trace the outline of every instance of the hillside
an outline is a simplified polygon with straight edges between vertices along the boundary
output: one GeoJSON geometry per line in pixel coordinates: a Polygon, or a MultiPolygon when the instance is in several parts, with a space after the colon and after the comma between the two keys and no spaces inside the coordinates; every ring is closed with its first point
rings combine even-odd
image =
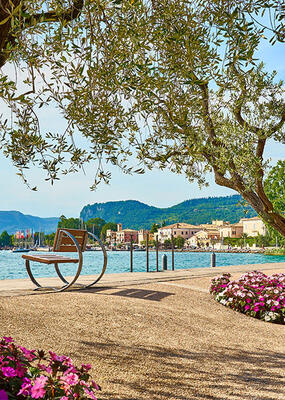
{"type": "Polygon", "coordinates": [[[43,218],[35,216],[27,215],[23,214],[18,211],[0,211],[0,233],[6,230],[10,234],[14,233],[19,230],[33,229],[35,231],[41,231],[47,233],[55,232],[57,228],[57,225],[59,218],[52,217],[50,218],[43,218]]]}
{"type": "MultiPolygon", "coordinates": [[[[245,213],[243,208],[238,204],[242,198],[238,195],[231,196],[203,198],[188,200],[168,208],[158,208],[133,200],[99,203],[85,206],[81,211],[80,216],[85,221],[91,218],[99,217],[107,221],[122,223],[124,228],[131,228],[135,229],[148,228],[154,223],[161,223],[165,220],[167,224],[178,222],[184,222],[197,225],[203,223],[211,223],[212,220],[221,219],[233,223],[239,221],[240,218],[245,217],[245,213]]],[[[246,217],[251,217],[256,215],[255,211],[249,207],[246,217]]]]}

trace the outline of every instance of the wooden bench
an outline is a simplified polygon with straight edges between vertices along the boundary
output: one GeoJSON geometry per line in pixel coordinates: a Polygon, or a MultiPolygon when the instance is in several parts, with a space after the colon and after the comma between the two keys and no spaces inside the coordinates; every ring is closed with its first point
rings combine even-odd
{"type": "Polygon", "coordinates": [[[48,264],[54,264],[55,270],[60,279],[65,284],[61,288],[51,288],[56,291],[63,291],[67,289],[75,283],[80,275],[83,263],[83,257],[82,253],[86,250],[86,247],[88,236],[92,236],[100,244],[104,257],[103,268],[98,278],[88,285],[81,285],[86,288],[92,286],[100,280],[106,270],[107,264],[107,254],[103,243],[93,234],[87,230],[71,229],[58,228],[56,234],[52,251],[55,252],[77,252],[78,258],[69,258],[71,257],[55,254],[25,254],[21,257],[25,260],[27,273],[32,281],[36,286],[35,290],[43,288],[50,288],[52,287],[42,287],[33,275],[30,266],[30,261],[48,264]],[[61,263],[78,263],[77,270],[73,279],[69,283],[61,273],[59,267],[61,263]]]}

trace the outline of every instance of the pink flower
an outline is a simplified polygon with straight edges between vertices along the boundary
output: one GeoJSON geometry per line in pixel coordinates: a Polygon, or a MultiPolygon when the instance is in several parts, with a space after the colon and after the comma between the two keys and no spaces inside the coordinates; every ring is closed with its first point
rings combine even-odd
{"type": "Polygon", "coordinates": [[[24,376],[23,383],[20,390],[17,395],[21,395],[21,394],[25,396],[29,396],[30,394],[32,385],[30,379],[29,379],[25,377],[24,376]]]}
{"type": "Polygon", "coordinates": [[[13,339],[14,338],[10,337],[3,336],[3,338],[6,343],[10,343],[13,342],[13,339]]]}
{"type": "Polygon", "coordinates": [[[46,391],[42,385],[39,385],[35,384],[31,389],[31,397],[35,399],[42,398],[43,398],[46,392],[46,391]]]}
{"type": "Polygon", "coordinates": [[[36,399],[39,398],[43,398],[46,392],[45,388],[44,388],[48,378],[42,375],[42,376],[36,378],[34,382],[34,386],[32,386],[31,391],[31,397],[36,399]]]}
{"type": "Polygon", "coordinates": [[[89,371],[91,369],[91,365],[89,364],[82,364],[81,366],[84,370],[89,371]]]}
{"type": "Polygon", "coordinates": [[[248,306],[247,304],[245,307],[245,310],[249,310],[250,308],[249,304],[248,306]]]}
{"type": "Polygon", "coordinates": [[[55,352],[49,351],[50,356],[52,361],[56,361],[61,362],[65,361],[68,358],[65,356],[58,356],[55,352]]]}
{"type": "Polygon", "coordinates": [[[96,384],[94,380],[92,380],[91,383],[93,388],[95,388],[97,390],[101,390],[101,387],[100,389],[99,385],[96,384]]]}
{"type": "Polygon", "coordinates": [[[86,388],[84,388],[84,392],[88,395],[94,400],[98,400],[97,399],[93,392],[91,391],[86,388]]]}
{"type": "Polygon", "coordinates": [[[23,378],[27,370],[26,368],[22,366],[18,366],[15,371],[18,377],[22,378],[22,376],[23,378]]]}
{"type": "Polygon", "coordinates": [[[79,378],[78,375],[73,373],[70,373],[65,375],[60,378],[63,383],[70,386],[75,385],[79,382],[79,378]]]}
{"type": "Polygon", "coordinates": [[[33,361],[36,357],[34,353],[35,353],[35,350],[29,350],[24,347],[20,346],[19,347],[22,351],[24,355],[29,361],[33,361]]]}
{"type": "Polygon", "coordinates": [[[7,391],[2,390],[0,390],[0,400],[8,400],[8,396],[6,392],[7,391]]]}
{"type": "Polygon", "coordinates": [[[9,377],[13,377],[17,376],[17,374],[14,368],[10,367],[2,367],[2,372],[4,376],[9,377]]]}
{"type": "Polygon", "coordinates": [[[52,373],[52,368],[43,364],[40,364],[39,362],[38,367],[39,369],[46,372],[50,374],[52,373]]]}
{"type": "Polygon", "coordinates": [[[46,376],[42,375],[38,377],[37,377],[34,382],[35,382],[35,384],[43,385],[43,387],[46,383],[48,379],[46,376]]]}

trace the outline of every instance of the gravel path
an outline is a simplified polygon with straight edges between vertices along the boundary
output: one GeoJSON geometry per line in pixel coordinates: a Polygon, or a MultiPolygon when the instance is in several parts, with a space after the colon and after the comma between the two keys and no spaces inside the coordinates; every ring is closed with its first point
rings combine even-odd
{"type": "MultiPolygon", "coordinates": [[[[90,362],[93,366],[92,375],[102,388],[100,398],[104,400],[183,400],[190,399],[227,400],[285,400],[285,383],[284,326],[267,323],[250,318],[226,308],[217,303],[207,292],[211,277],[200,276],[197,270],[196,275],[177,280],[172,279],[147,283],[105,284],[91,290],[57,293],[16,293],[12,296],[1,297],[0,310],[0,335],[13,336],[17,343],[33,348],[51,349],[60,354],[68,354],[75,362],[90,362]]],[[[210,272],[219,275],[220,270],[210,272]]],[[[264,271],[269,272],[265,264],[264,271]]]]}

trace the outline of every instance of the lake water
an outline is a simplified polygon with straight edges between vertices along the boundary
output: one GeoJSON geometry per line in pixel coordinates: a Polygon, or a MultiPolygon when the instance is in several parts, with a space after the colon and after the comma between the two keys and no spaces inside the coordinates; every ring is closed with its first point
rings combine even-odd
{"type": "MultiPolygon", "coordinates": [[[[236,253],[216,253],[216,265],[219,266],[272,263],[277,262],[285,262],[285,256],[266,256],[262,254],[236,253]]],[[[14,253],[7,251],[0,251],[0,280],[7,279],[28,278],[24,261],[21,253],[14,253]]],[[[185,252],[175,252],[175,269],[184,269],[210,267],[211,253],[185,252]]],[[[106,273],[121,273],[130,271],[130,253],[126,251],[112,252],[108,252],[108,263],[106,273]]],[[[103,263],[103,259],[102,252],[84,252],[84,264],[82,270],[82,275],[96,274],[100,273],[103,263]]],[[[57,276],[52,265],[48,265],[31,262],[31,268],[35,277],[42,277],[57,276]]],[[[133,268],[134,272],[141,272],[146,271],[146,252],[133,252],[133,268]]],[[[61,264],[60,269],[64,275],[68,276],[73,275],[76,268],[76,264],[61,264]]],[[[149,271],[156,271],[156,256],[155,252],[149,252],[149,271]]],[[[161,261],[163,253],[167,255],[168,269],[171,269],[171,252],[165,252],[161,251],[159,254],[159,270],[161,270],[161,261]]],[[[30,252],[29,254],[39,254],[39,252],[30,252]]]]}

